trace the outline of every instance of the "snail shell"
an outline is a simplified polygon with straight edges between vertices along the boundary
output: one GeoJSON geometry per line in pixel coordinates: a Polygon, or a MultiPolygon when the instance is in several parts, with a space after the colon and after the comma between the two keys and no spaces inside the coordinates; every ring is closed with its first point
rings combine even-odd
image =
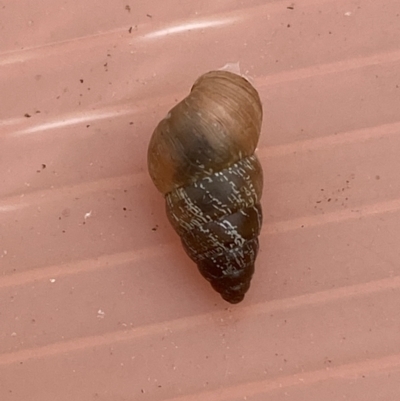
{"type": "Polygon", "coordinates": [[[197,265],[200,272],[227,302],[236,303],[241,302],[249,288],[259,247],[258,238],[262,223],[262,213],[260,202],[263,186],[262,168],[255,154],[262,123],[262,105],[256,89],[243,77],[227,71],[211,71],[201,76],[194,84],[189,95],[174,107],[158,125],[153,133],[148,150],[148,169],[155,186],[165,196],[168,219],[180,237],[185,251],[197,265]]]}

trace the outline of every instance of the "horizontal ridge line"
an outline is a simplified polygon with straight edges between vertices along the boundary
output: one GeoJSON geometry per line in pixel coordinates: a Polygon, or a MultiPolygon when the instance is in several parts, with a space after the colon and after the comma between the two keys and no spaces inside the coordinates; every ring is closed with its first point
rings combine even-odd
{"type": "MultiPolygon", "coordinates": [[[[146,258],[161,254],[165,254],[170,247],[172,242],[168,242],[161,245],[159,244],[137,250],[112,254],[103,255],[89,259],[72,262],[62,265],[58,265],[31,269],[20,273],[13,273],[0,278],[0,288],[23,285],[40,280],[47,280],[51,278],[61,277],[102,269],[112,268],[118,265],[135,261],[142,258],[146,258]]],[[[396,212],[400,210],[400,198],[389,201],[376,203],[362,206],[358,209],[349,209],[323,214],[314,215],[296,218],[290,220],[277,222],[272,224],[265,224],[260,236],[269,235],[277,235],[287,232],[297,230],[303,230],[326,224],[341,223],[339,222],[374,216],[380,214],[396,212]]]]}
{"type": "MultiPolygon", "coordinates": [[[[143,31],[136,35],[128,34],[128,30],[133,24],[128,24],[104,31],[92,33],[76,37],[49,42],[44,44],[31,46],[23,49],[7,50],[0,53],[1,60],[0,66],[19,62],[23,59],[33,58],[32,56],[23,58],[19,55],[43,51],[56,48],[59,55],[59,47],[65,46],[67,49],[79,43],[89,41],[97,41],[103,45],[108,39],[114,44],[116,34],[121,39],[121,35],[125,35],[128,40],[138,41],[143,40],[143,38],[156,36],[153,34],[172,26],[183,26],[209,20],[211,16],[200,16],[196,18],[181,18],[177,20],[166,22],[162,21],[154,30],[155,23],[142,23],[140,26],[141,30],[144,27],[143,31]]],[[[242,8],[229,11],[226,10],[219,13],[212,12],[212,20],[234,19],[235,16],[239,16],[243,19],[249,19],[254,15],[260,15],[260,9],[265,9],[267,14],[273,10],[281,13],[284,9],[279,0],[270,3],[244,8],[253,11],[245,14],[242,8]]],[[[330,2],[333,0],[303,0],[302,5],[305,6],[330,2]]],[[[93,47],[93,43],[90,43],[90,47],[93,47]]]]}
{"type": "MultiPolygon", "coordinates": [[[[173,320],[140,327],[124,331],[118,331],[99,335],[80,338],[50,344],[36,348],[32,348],[6,353],[0,354],[0,365],[10,364],[27,360],[34,358],[40,358],[49,357],[63,353],[78,351],[84,349],[88,349],[100,346],[105,346],[117,342],[131,341],[136,338],[151,335],[157,335],[170,331],[172,326],[174,331],[181,331],[197,327],[204,324],[214,321],[225,311],[217,311],[198,315],[180,318],[173,320]]],[[[269,301],[242,307],[246,316],[254,316],[271,313],[280,310],[291,310],[296,308],[341,300],[353,297],[363,296],[391,289],[400,290],[400,275],[379,280],[351,286],[336,288],[314,293],[279,300],[269,301]]]]}
{"type": "MultiPolygon", "coordinates": [[[[257,149],[256,153],[260,159],[285,156],[295,153],[306,152],[328,147],[349,144],[381,138],[392,135],[400,134],[400,122],[396,122],[341,133],[302,141],[298,141],[287,144],[265,147],[257,149]]],[[[36,204],[63,197],[68,193],[73,191],[79,194],[97,191],[106,189],[109,190],[121,187],[122,183],[124,185],[144,179],[146,173],[139,172],[134,174],[100,179],[96,180],[48,190],[37,190],[30,193],[26,196],[16,195],[11,196],[0,199],[0,212],[6,212],[36,204]]]]}
{"type": "Polygon", "coordinates": [[[375,373],[392,369],[398,370],[400,367],[400,353],[379,358],[375,358],[357,362],[341,364],[333,367],[291,374],[284,376],[279,376],[275,378],[233,385],[221,389],[195,393],[166,399],[165,401],[221,401],[235,399],[242,399],[251,398],[257,395],[264,394],[278,390],[283,390],[295,386],[309,386],[323,381],[332,380],[354,379],[358,376],[359,378],[371,372],[375,373]]]}

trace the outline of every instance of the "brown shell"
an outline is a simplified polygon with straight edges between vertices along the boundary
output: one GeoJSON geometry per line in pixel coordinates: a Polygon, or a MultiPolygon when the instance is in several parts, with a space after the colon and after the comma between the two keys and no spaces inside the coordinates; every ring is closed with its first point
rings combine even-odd
{"type": "Polygon", "coordinates": [[[262,120],[262,106],[257,91],[249,82],[240,76],[226,71],[213,71],[203,75],[195,82],[189,95],[174,107],[158,125],[153,134],[148,148],[148,166],[150,175],[158,190],[165,195],[167,215],[176,232],[180,235],[185,251],[197,265],[200,272],[229,303],[240,303],[249,288],[259,247],[258,240],[262,222],[261,198],[263,185],[262,167],[254,154],[259,138],[262,120]]]}
{"type": "Polygon", "coordinates": [[[239,160],[254,153],[259,139],[262,120],[262,105],[258,94],[254,87],[243,77],[226,71],[212,71],[201,76],[194,84],[189,95],[170,110],[166,117],[160,122],[154,132],[149,145],[148,154],[148,166],[151,178],[159,191],[165,194],[176,188],[192,183],[199,179],[230,166],[239,160]]]}

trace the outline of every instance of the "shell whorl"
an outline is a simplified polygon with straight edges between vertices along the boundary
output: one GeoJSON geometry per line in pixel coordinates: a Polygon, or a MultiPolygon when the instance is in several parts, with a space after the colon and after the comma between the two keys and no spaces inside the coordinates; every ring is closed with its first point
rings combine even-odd
{"type": "Polygon", "coordinates": [[[148,163],[150,175],[158,190],[164,194],[168,219],[181,238],[185,251],[197,265],[200,272],[228,303],[237,303],[241,301],[249,287],[259,246],[258,241],[262,220],[260,201],[263,184],[262,168],[254,153],[260,134],[262,119],[262,105],[257,92],[249,82],[240,76],[226,71],[212,71],[200,77],[193,86],[189,95],[174,107],[155,129],[149,146],[148,163]]]}
{"type": "Polygon", "coordinates": [[[260,133],[262,118],[262,105],[258,94],[254,87],[243,77],[226,71],[212,71],[201,76],[194,84],[189,95],[170,110],[166,117],[160,121],[153,134],[148,148],[148,166],[151,177],[158,190],[165,194],[176,188],[186,185],[206,176],[224,169],[245,157],[253,155],[257,145],[260,133]]]}

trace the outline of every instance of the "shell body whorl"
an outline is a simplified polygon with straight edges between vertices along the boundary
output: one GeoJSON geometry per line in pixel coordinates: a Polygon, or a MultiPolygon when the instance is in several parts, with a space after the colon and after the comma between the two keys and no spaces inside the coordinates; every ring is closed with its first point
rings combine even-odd
{"type": "Polygon", "coordinates": [[[260,134],[262,119],[262,106],[258,93],[248,81],[238,75],[224,71],[211,71],[198,78],[187,97],[177,104],[157,126],[150,141],[148,152],[148,166],[150,175],[157,189],[165,195],[167,218],[181,238],[185,251],[197,265],[200,272],[227,302],[240,303],[249,287],[259,246],[258,239],[262,223],[262,212],[260,204],[263,185],[262,167],[254,153],[260,134]]]}

